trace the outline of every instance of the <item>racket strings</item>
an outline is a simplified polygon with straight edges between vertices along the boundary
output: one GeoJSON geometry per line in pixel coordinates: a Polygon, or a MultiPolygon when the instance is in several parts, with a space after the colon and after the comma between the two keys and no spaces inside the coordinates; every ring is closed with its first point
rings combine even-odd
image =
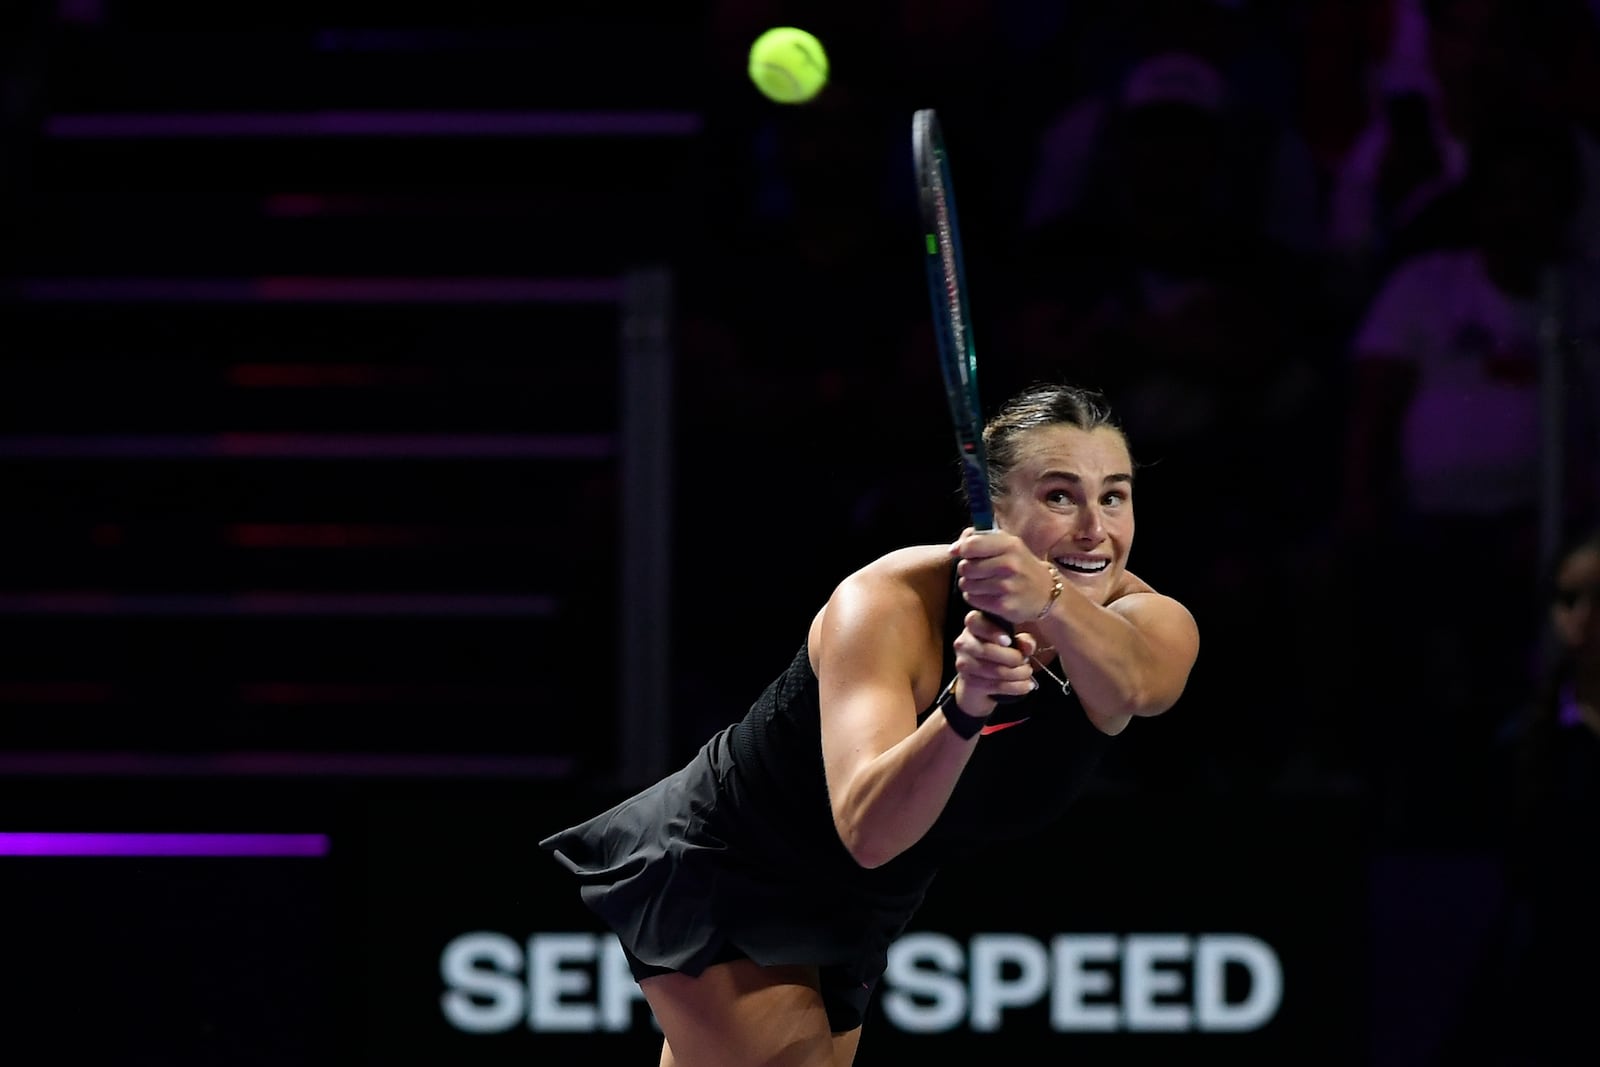
{"type": "Polygon", "coordinates": [[[956,253],[954,233],[943,180],[934,182],[933,190],[936,206],[938,238],[950,329],[959,356],[958,368],[963,384],[970,385],[970,370],[966,356],[968,352],[966,329],[961,307],[962,281],[956,253]]]}

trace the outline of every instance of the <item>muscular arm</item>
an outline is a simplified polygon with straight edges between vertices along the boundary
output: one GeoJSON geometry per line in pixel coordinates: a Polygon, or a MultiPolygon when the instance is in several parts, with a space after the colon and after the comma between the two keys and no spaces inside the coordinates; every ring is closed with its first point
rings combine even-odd
{"type": "MultiPolygon", "coordinates": [[[[842,842],[863,867],[879,867],[924,837],[944,808],[979,738],[961,739],[937,712],[918,726],[916,713],[938,693],[943,652],[931,599],[948,570],[923,568],[922,577],[871,567],[840,584],[814,627],[814,660],[820,687],[823,756],[833,817],[842,842]]],[[[1026,692],[1031,674],[1018,650],[971,640],[956,698],[968,713],[983,716],[993,709],[993,691],[1026,692]]]]}
{"type": "Polygon", "coordinates": [[[1069,587],[1039,626],[1043,642],[1055,645],[1065,674],[1070,678],[1089,717],[1105,732],[1119,732],[1130,717],[1157,715],[1169,709],[1183,692],[1198,651],[1198,630],[1192,615],[1175,599],[1150,591],[1132,592],[1101,607],[1069,587]]]}

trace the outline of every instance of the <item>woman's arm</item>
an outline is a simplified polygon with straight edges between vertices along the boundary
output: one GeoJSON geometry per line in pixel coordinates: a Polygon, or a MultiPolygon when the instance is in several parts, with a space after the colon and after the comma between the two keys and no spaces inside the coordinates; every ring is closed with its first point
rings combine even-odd
{"type": "Polygon", "coordinates": [[[1157,715],[1169,709],[1183,692],[1198,652],[1198,629],[1192,614],[1176,599],[1157,593],[1132,575],[1125,575],[1122,588],[1105,604],[1098,603],[1069,581],[1053,599],[1054,578],[1049,565],[1035,556],[1019,538],[1001,531],[976,534],[969,531],[950,548],[953,555],[980,567],[963,567],[963,587],[974,604],[1037,632],[1041,644],[1053,647],[1088,716],[1104,733],[1119,733],[1132,717],[1157,715]],[[1049,603],[1048,611],[1039,618],[1040,606],[1049,603]]]}
{"type": "MultiPolygon", "coordinates": [[[[948,588],[948,563],[936,548],[916,567],[875,566],[853,575],[839,586],[813,627],[813,660],[820,688],[823,756],[833,817],[842,842],[862,867],[877,867],[920,841],[941,813],[978,739],[960,737],[940,712],[917,725],[918,711],[933,700],[941,685],[943,588],[948,588]]],[[[958,643],[956,702],[965,713],[984,718],[993,710],[993,693],[1021,694],[1031,690],[1032,673],[1024,655],[998,627],[979,618],[958,643]]]]}
{"type": "Polygon", "coordinates": [[[1055,647],[1063,670],[1092,721],[1107,733],[1119,732],[1133,716],[1155,716],[1169,709],[1182,694],[1198,653],[1198,629],[1191,613],[1175,599],[1152,591],[1131,592],[1101,607],[1069,586],[1046,617],[1038,622],[1041,640],[1055,647]]]}

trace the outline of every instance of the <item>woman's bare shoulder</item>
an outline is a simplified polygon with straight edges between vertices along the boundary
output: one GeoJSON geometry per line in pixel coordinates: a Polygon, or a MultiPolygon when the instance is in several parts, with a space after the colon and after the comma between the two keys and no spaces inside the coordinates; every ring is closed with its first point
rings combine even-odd
{"type": "Polygon", "coordinates": [[[1146,582],[1128,572],[1106,603],[1106,607],[1134,621],[1143,629],[1168,631],[1184,638],[1185,645],[1190,647],[1191,655],[1198,636],[1195,620],[1189,608],[1174,597],[1160,592],[1146,582]]]}
{"type": "Polygon", "coordinates": [[[1124,572],[1119,583],[1107,601],[1107,605],[1132,594],[1146,593],[1166,596],[1157,591],[1152,585],[1131,572],[1124,572]]]}
{"type": "Polygon", "coordinates": [[[887,621],[908,621],[914,617],[929,619],[938,617],[945,607],[951,564],[947,545],[919,545],[895,549],[868,562],[842,579],[814,620],[813,633],[831,617],[833,625],[843,625],[847,618],[871,625],[887,621]]]}
{"type": "Polygon", "coordinates": [[[878,557],[855,572],[850,578],[859,577],[869,581],[899,581],[913,586],[933,582],[942,583],[948,580],[952,563],[948,544],[929,544],[898,548],[878,557]]]}

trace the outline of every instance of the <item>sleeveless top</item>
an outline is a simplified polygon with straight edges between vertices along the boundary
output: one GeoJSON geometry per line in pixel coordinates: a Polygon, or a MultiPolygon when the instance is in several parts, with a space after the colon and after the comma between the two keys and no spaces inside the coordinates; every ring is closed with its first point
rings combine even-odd
{"type": "MultiPolygon", "coordinates": [[[[1091,777],[1112,739],[1090,723],[1075,693],[1068,693],[1042,672],[1039,689],[1018,701],[997,707],[943,811],[922,840],[886,864],[869,870],[858,866],[838,836],[828,799],[821,745],[819,689],[804,643],[786,670],[770,683],[744,716],[706,746],[719,777],[733,787],[740,822],[769,838],[768,843],[794,859],[817,865],[824,881],[838,880],[873,895],[921,895],[941,865],[991,845],[1032,835],[1061,817],[1091,777]]],[[[943,628],[944,682],[954,677],[953,643],[968,607],[954,586],[954,572],[943,628]]],[[[919,713],[919,723],[935,710],[931,706],[919,713]]]]}

